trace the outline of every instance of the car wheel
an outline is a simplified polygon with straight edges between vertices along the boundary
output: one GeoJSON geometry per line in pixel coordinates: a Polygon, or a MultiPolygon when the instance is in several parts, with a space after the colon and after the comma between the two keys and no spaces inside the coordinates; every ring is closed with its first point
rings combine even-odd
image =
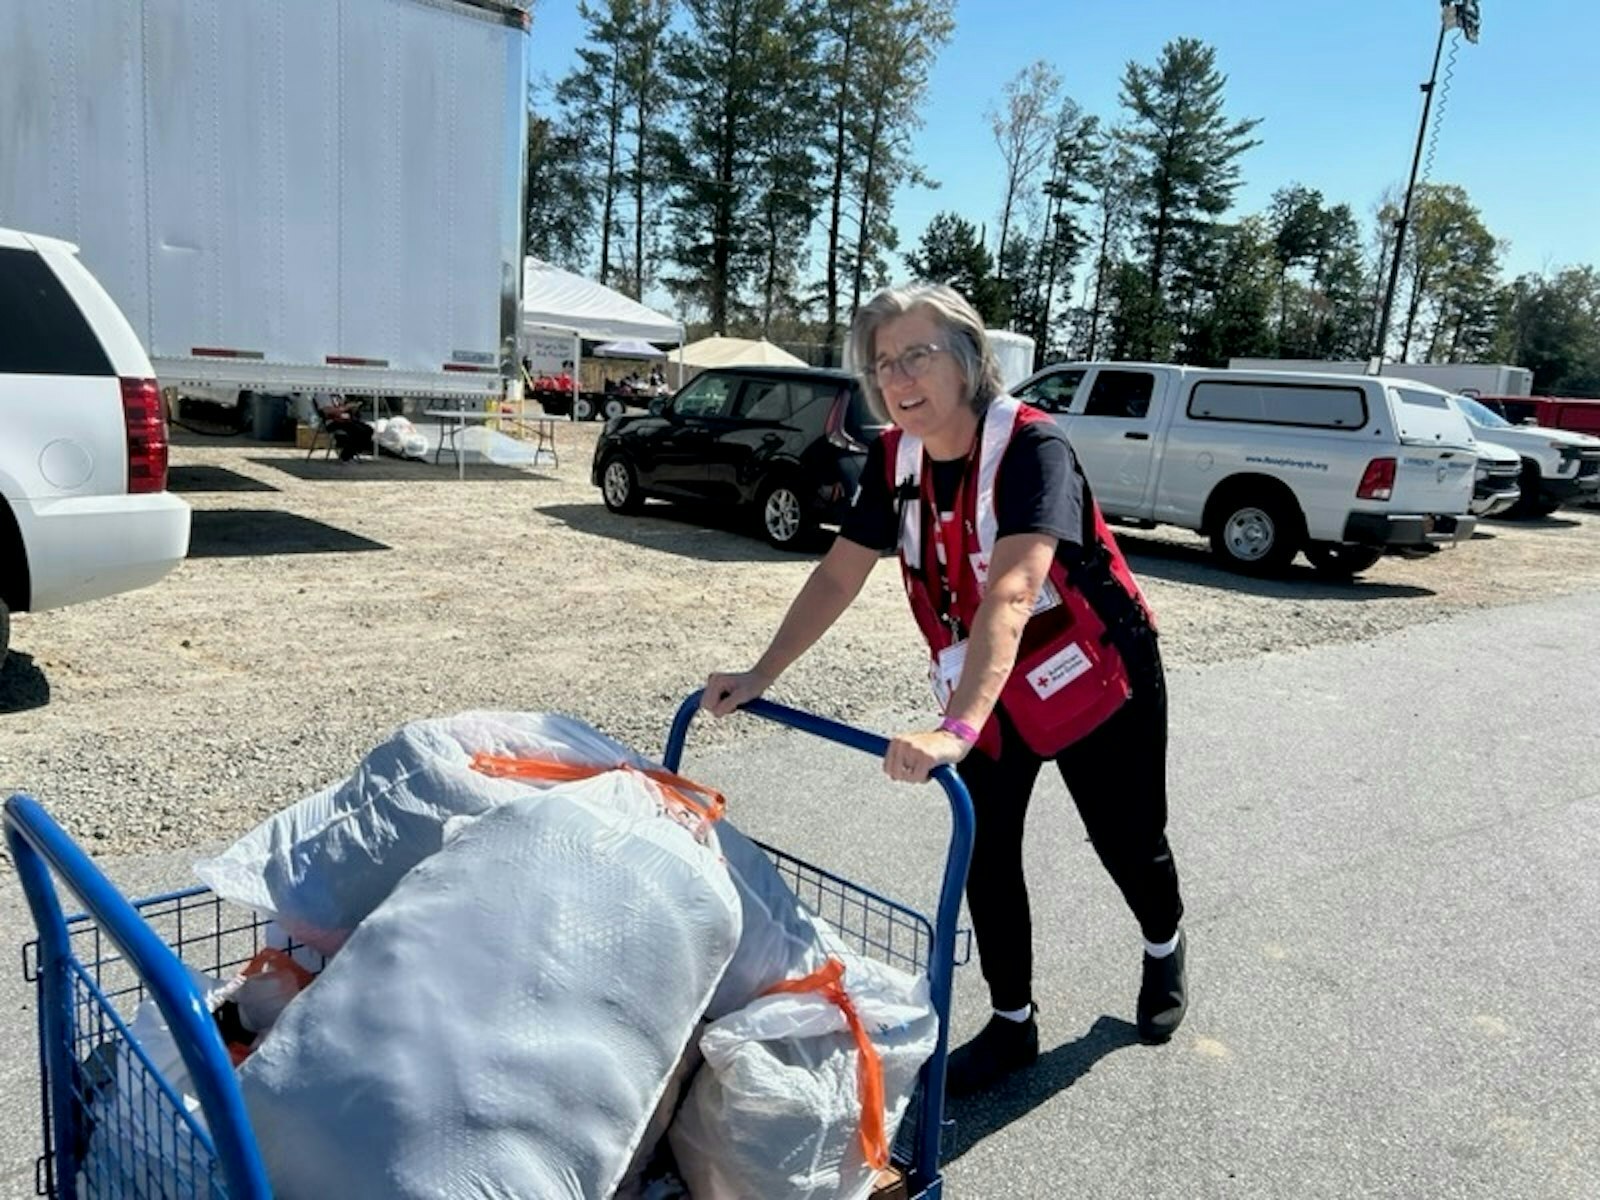
{"type": "Polygon", "coordinates": [[[1542,477],[1538,464],[1531,460],[1524,460],[1519,478],[1520,496],[1516,503],[1508,510],[1506,515],[1524,517],[1542,515],[1540,506],[1542,502],[1542,477]]]}
{"type": "Polygon", "coordinates": [[[604,502],[609,511],[626,514],[636,512],[642,507],[643,497],[640,491],[636,472],[630,463],[618,454],[606,461],[602,469],[601,488],[604,502]]]}
{"type": "Polygon", "coordinates": [[[758,512],[764,537],[772,546],[783,549],[798,549],[807,545],[815,532],[816,522],[806,509],[799,492],[790,480],[781,480],[768,484],[763,490],[758,505],[758,512]]]}
{"type": "Polygon", "coordinates": [[[10,619],[9,610],[3,599],[0,599],[0,670],[3,670],[8,655],[10,619]]]}
{"type": "Polygon", "coordinates": [[[1382,557],[1383,551],[1375,548],[1341,543],[1317,542],[1307,545],[1304,552],[1314,568],[1321,574],[1335,578],[1348,579],[1368,569],[1382,557]]]}
{"type": "Polygon", "coordinates": [[[1210,537],[1213,551],[1231,567],[1247,572],[1262,573],[1277,571],[1287,566],[1299,548],[1298,516],[1290,506],[1275,496],[1240,492],[1220,505],[1210,537]]]}
{"type": "Polygon", "coordinates": [[[571,413],[574,419],[580,421],[587,421],[593,419],[596,414],[596,407],[593,400],[589,397],[580,395],[572,403],[571,413]]]}
{"type": "Polygon", "coordinates": [[[626,414],[627,407],[624,401],[619,398],[612,397],[605,399],[601,407],[601,413],[607,419],[620,417],[626,414]]]}

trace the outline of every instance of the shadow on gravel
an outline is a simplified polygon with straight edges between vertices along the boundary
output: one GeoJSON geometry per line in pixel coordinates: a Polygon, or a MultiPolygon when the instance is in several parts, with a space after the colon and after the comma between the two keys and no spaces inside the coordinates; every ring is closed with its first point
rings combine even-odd
{"type": "Polygon", "coordinates": [[[19,713],[46,706],[50,702],[51,691],[48,679],[35,663],[31,656],[13,650],[0,668],[0,714],[19,713]]]}
{"type": "Polygon", "coordinates": [[[371,551],[389,550],[387,545],[296,514],[270,510],[218,509],[193,511],[189,558],[254,557],[258,556],[371,551]]]}
{"type": "Polygon", "coordinates": [[[956,1160],[982,1140],[1021,1119],[1072,1086],[1112,1052],[1140,1043],[1135,1025],[1117,1018],[1102,1014],[1082,1037],[1042,1053],[1034,1066],[1014,1076],[989,1094],[948,1101],[946,1115],[955,1125],[944,1137],[942,1160],[946,1163],[956,1160]]]}
{"type": "Polygon", "coordinates": [[[1524,517],[1502,516],[1489,519],[1498,524],[1516,528],[1542,530],[1554,530],[1575,528],[1585,524],[1581,520],[1562,515],[1545,515],[1524,517]]]}
{"type": "Polygon", "coordinates": [[[435,466],[432,460],[422,461],[384,457],[378,459],[364,458],[352,463],[342,463],[336,458],[325,459],[319,455],[307,462],[303,454],[295,457],[251,457],[248,461],[280,471],[304,482],[463,483],[467,484],[511,481],[524,482],[553,482],[555,477],[529,470],[484,463],[467,462],[463,479],[458,477],[457,465],[446,460],[435,466]]]}
{"type": "Polygon", "coordinates": [[[168,490],[177,493],[222,493],[277,492],[281,490],[269,484],[226,468],[201,464],[170,466],[168,474],[168,490]]]}
{"type": "Polygon", "coordinates": [[[1382,583],[1363,577],[1347,582],[1329,579],[1306,565],[1295,564],[1279,575],[1258,577],[1235,572],[1218,564],[1207,547],[1141,537],[1126,528],[1114,530],[1118,544],[1128,556],[1135,574],[1265,597],[1292,600],[1333,600],[1366,601],[1379,599],[1428,597],[1436,594],[1432,589],[1406,584],[1382,583]]]}
{"type": "Polygon", "coordinates": [[[539,507],[538,511],[578,531],[707,562],[788,562],[817,557],[830,546],[835,533],[825,529],[813,544],[802,551],[779,550],[764,543],[756,529],[754,515],[747,509],[648,502],[639,514],[613,514],[599,502],[591,504],[559,504],[539,507]]]}

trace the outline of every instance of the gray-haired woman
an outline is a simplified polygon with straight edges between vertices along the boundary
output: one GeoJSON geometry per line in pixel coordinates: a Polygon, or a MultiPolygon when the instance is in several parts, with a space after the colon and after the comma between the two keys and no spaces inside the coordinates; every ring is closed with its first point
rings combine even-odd
{"type": "Polygon", "coordinates": [[[850,346],[869,398],[894,425],[871,449],[854,508],[833,545],[795,598],[768,649],[748,672],[710,675],[703,704],[720,717],[760,694],[829,628],[857,595],[883,550],[897,548],[914,616],[929,645],[940,719],[891,739],[883,767],[894,781],[921,782],[939,764],[954,764],[973,795],[977,830],[966,895],[995,1014],[981,1032],[951,1055],[948,1090],[957,1095],[979,1091],[1038,1058],[1038,1033],[1032,989],[1032,930],[1021,856],[1025,813],[1041,765],[1055,761],[1094,846],[1137,919],[1146,941],[1136,1023],[1144,1040],[1163,1043],[1173,1035],[1187,1008],[1178,875],[1166,837],[1166,692],[1154,626],[1147,604],[1102,518],[1064,435],[1050,417],[1004,394],[980,318],[967,301],[947,286],[919,286],[881,292],[856,312],[850,346]]]}

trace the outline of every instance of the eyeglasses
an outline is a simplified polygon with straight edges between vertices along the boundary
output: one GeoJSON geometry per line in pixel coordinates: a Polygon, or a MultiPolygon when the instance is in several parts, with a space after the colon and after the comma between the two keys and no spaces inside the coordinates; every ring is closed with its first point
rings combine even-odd
{"type": "Polygon", "coordinates": [[[895,357],[881,357],[874,363],[874,375],[880,387],[888,386],[897,370],[907,381],[913,381],[922,377],[929,369],[935,356],[945,351],[943,347],[931,343],[911,347],[895,357]]]}

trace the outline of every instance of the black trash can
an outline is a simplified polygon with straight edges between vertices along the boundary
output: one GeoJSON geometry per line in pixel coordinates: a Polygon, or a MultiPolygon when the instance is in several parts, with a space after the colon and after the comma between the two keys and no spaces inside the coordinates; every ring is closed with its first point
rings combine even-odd
{"type": "Polygon", "coordinates": [[[251,409],[250,414],[252,438],[265,442],[285,442],[294,440],[294,423],[290,417],[288,400],[286,396],[255,392],[250,394],[251,409]]]}

